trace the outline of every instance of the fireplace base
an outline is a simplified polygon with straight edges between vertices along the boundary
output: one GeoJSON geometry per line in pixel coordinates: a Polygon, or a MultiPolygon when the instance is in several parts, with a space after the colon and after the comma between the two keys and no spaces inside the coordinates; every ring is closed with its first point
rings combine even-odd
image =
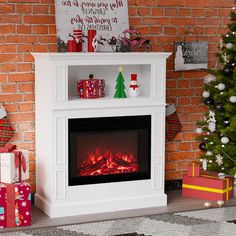
{"type": "Polygon", "coordinates": [[[167,198],[166,194],[157,194],[128,198],[122,198],[111,200],[101,201],[103,200],[97,201],[78,202],[51,204],[46,200],[36,193],[35,196],[35,205],[45,212],[48,216],[52,218],[81,215],[94,214],[98,213],[115,212],[125,210],[130,210],[155,207],[167,205],[167,198]]]}

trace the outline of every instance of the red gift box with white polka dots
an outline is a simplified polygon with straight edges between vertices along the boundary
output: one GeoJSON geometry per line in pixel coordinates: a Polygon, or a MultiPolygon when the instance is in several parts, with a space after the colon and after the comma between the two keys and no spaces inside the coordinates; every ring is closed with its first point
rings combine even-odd
{"type": "Polygon", "coordinates": [[[86,80],[79,80],[77,83],[77,87],[78,97],[84,99],[92,99],[104,97],[105,95],[104,88],[105,90],[105,82],[104,80],[96,79],[90,79],[86,80]]]}
{"type": "Polygon", "coordinates": [[[31,187],[29,183],[25,182],[19,182],[21,183],[16,183],[10,184],[0,183],[0,227],[3,228],[8,227],[27,226],[31,225],[31,187]]]}

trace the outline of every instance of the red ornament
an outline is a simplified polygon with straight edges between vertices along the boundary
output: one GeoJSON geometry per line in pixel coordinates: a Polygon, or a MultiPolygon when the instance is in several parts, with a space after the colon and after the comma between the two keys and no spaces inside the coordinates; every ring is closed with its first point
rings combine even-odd
{"type": "Polygon", "coordinates": [[[76,40],[76,52],[82,52],[82,36],[83,38],[82,30],[76,29],[74,31],[73,29],[73,34],[76,40]]]}
{"type": "Polygon", "coordinates": [[[96,34],[96,30],[88,30],[88,52],[95,52],[97,49],[96,34]]]}
{"type": "Polygon", "coordinates": [[[67,43],[67,51],[70,52],[76,52],[76,40],[74,38],[70,38],[67,43]]]}

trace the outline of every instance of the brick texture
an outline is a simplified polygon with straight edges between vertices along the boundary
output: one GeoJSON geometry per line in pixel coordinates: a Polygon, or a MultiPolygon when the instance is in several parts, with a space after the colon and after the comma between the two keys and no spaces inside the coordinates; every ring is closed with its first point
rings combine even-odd
{"type": "Polygon", "coordinates": [[[34,66],[31,52],[48,52],[56,50],[56,38],[55,31],[51,30],[55,27],[55,14],[49,12],[53,7],[53,1],[29,0],[2,0],[0,4],[0,51],[1,55],[0,64],[0,101],[4,101],[12,124],[17,132],[12,140],[19,148],[25,148],[29,150],[30,154],[30,182],[33,187],[33,191],[35,191],[35,130],[34,121],[35,117],[34,110],[34,66]]]}
{"type": "MultiPolygon", "coordinates": [[[[35,153],[34,98],[34,62],[31,52],[56,52],[56,43],[54,5],[54,0],[0,0],[0,82],[0,101],[4,101],[12,123],[17,133],[12,141],[20,148],[27,148],[30,153],[30,182],[35,192],[35,153]]],[[[220,37],[227,29],[228,16],[234,2],[230,0],[201,0],[197,1],[191,0],[128,0],[130,25],[139,30],[143,36],[152,39],[153,51],[169,51],[174,52],[174,42],[186,40],[188,41],[205,40],[209,41],[209,67],[214,67],[216,62],[215,55],[220,37]]],[[[183,126],[182,130],[173,141],[166,143],[166,179],[179,179],[185,171],[188,163],[199,156],[198,144],[195,140],[195,122],[203,117],[204,107],[200,101],[203,79],[206,72],[201,71],[173,72],[174,60],[173,54],[167,64],[167,101],[176,103],[179,118],[183,126]]]]}

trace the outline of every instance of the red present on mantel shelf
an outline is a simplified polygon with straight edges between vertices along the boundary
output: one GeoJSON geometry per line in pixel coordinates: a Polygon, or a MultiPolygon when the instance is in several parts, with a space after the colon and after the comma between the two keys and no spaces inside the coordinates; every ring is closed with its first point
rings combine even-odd
{"type": "Polygon", "coordinates": [[[105,80],[95,79],[94,78],[93,74],[89,74],[89,79],[81,80],[80,79],[77,83],[77,89],[78,97],[84,99],[92,99],[104,97],[105,95],[104,89],[105,89],[105,80]]]}
{"type": "Polygon", "coordinates": [[[186,197],[190,197],[209,200],[225,200],[223,201],[229,200],[232,196],[232,185],[233,181],[231,177],[220,178],[216,176],[206,175],[202,175],[198,177],[193,177],[185,175],[182,180],[183,180],[182,185],[182,195],[186,197]]]}
{"type": "Polygon", "coordinates": [[[20,182],[22,183],[6,184],[0,183],[0,228],[11,227],[23,226],[27,226],[31,225],[31,189],[30,185],[26,182],[20,182]]]}

